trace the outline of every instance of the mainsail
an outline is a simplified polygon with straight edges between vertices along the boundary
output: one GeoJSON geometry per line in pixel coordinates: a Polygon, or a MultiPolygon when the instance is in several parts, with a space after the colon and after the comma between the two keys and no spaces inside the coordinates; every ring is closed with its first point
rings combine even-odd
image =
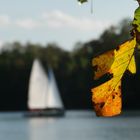
{"type": "Polygon", "coordinates": [[[45,71],[40,62],[38,59],[35,59],[33,63],[29,84],[28,102],[28,104],[29,109],[43,109],[47,108],[46,100],[47,96],[48,88],[48,78],[45,71]]]}
{"type": "Polygon", "coordinates": [[[50,67],[48,72],[49,80],[49,84],[47,98],[46,104],[47,108],[53,108],[60,109],[64,109],[64,108],[60,95],[56,82],[54,74],[51,68],[50,67]]]}

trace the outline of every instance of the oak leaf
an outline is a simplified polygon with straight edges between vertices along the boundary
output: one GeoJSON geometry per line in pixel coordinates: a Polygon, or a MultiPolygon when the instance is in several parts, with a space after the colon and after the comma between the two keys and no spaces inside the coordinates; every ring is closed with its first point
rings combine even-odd
{"type": "Polygon", "coordinates": [[[114,50],[112,50],[100,55],[97,57],[93,58],[92,63],[93,66],[95,71],[94,75],[94,79],[95,81],[99,80],[104,77],[109,77],[109,79],[103,83],[98,86],[93,88],[92,91],[92,99],[94,106],[95,111],[98,117],[99,116],[112,116],[117,115],[121,113],[122,104],[121,91],[121,80],[123,75],[126,70],[128,70],[132,73],[135,73],[136,71],[136,67],[134,55],[134,49],[136,45],[136,43],[135,39],[134,39],[126,42],[114,50]]]}

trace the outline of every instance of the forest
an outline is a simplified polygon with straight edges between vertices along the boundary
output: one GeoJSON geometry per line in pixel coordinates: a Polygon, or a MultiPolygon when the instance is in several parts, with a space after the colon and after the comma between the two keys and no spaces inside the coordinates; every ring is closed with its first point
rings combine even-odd
{"type": "MultiPolygon", "coordinates": [[[[26,110],[28,109],[27,105],[28,95],[28,88],[30,73],[32,65],[34,59],[37,58],[41,61],[47,73],[48,66],[51,66],[54,72],[59,89],[66,109],[92,109],[93,107],[91,100],[91,88],[97,84],[93,79],[94,71],[91,62],[92,58],[100,54],[109,50],[114,49],[119,45],[131,38],[130,34],[131,26],[131,19],[123,19],[118,25],[114,26],[112,25],[101,34],[98,39],[93,39],[86,42],[85,43],[77,42],[74,47],[72,51],[67,51],[62,49],[58,44],[54,43],[49,43],[44,46],[40,44],[35,44],[28,42],[24,45],[17,41],[12,43],[5,43],[2,48],[0,52],[0,111],[15,111],[26,110]]],[[[139,86],[140,80],[140,52],[138,47],[135,51],[135,56],[137,67],[137,73],[134,75],[132,75],[128,72],[126,72],[123,78],[122,84],[123,106],[124,109],[140,109],[139,98],[140,100],[140,90],[139,86]]]]}

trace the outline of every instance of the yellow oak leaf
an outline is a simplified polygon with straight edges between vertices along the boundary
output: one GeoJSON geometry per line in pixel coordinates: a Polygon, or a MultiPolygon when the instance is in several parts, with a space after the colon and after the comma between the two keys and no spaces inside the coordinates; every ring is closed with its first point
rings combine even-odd
{"type": "Polygon", "coordinates": [[[114,50],[112,50],[100,55],[92,60],[92,64],[94,68],[95,73],[94,74],[94,80],[100,80],[100,79],[105,77],[105,76],[109,77],[109,79],[100,85],[92,89],[92,99],[97,116],[112,116],[117,115],[121,113],[122,104],[121,93],[121,80],[123,75],[126,70],[128,70],[132,73],[135,73],[136,71],[136,67],[134,55],[134,49],[136,45],[136,43],[135,39],[134,39],[126,42],[114,50]]]}

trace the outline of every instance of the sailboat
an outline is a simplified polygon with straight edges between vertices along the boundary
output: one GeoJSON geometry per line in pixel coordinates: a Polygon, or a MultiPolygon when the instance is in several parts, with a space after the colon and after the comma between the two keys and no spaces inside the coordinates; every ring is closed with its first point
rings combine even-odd
{"type": "Polygon", "coordinates": [[[49,68],[49,78],[45,71],[41,63],[38,59],[35,59],[33,63],[29,83],[28,100],[28,107],[30,111],[27,114],[26,112],[26,116],[63,116],[64,114],[64,106],[61,99],[60,95],[53,72],[51,68],[49,68]]]}

